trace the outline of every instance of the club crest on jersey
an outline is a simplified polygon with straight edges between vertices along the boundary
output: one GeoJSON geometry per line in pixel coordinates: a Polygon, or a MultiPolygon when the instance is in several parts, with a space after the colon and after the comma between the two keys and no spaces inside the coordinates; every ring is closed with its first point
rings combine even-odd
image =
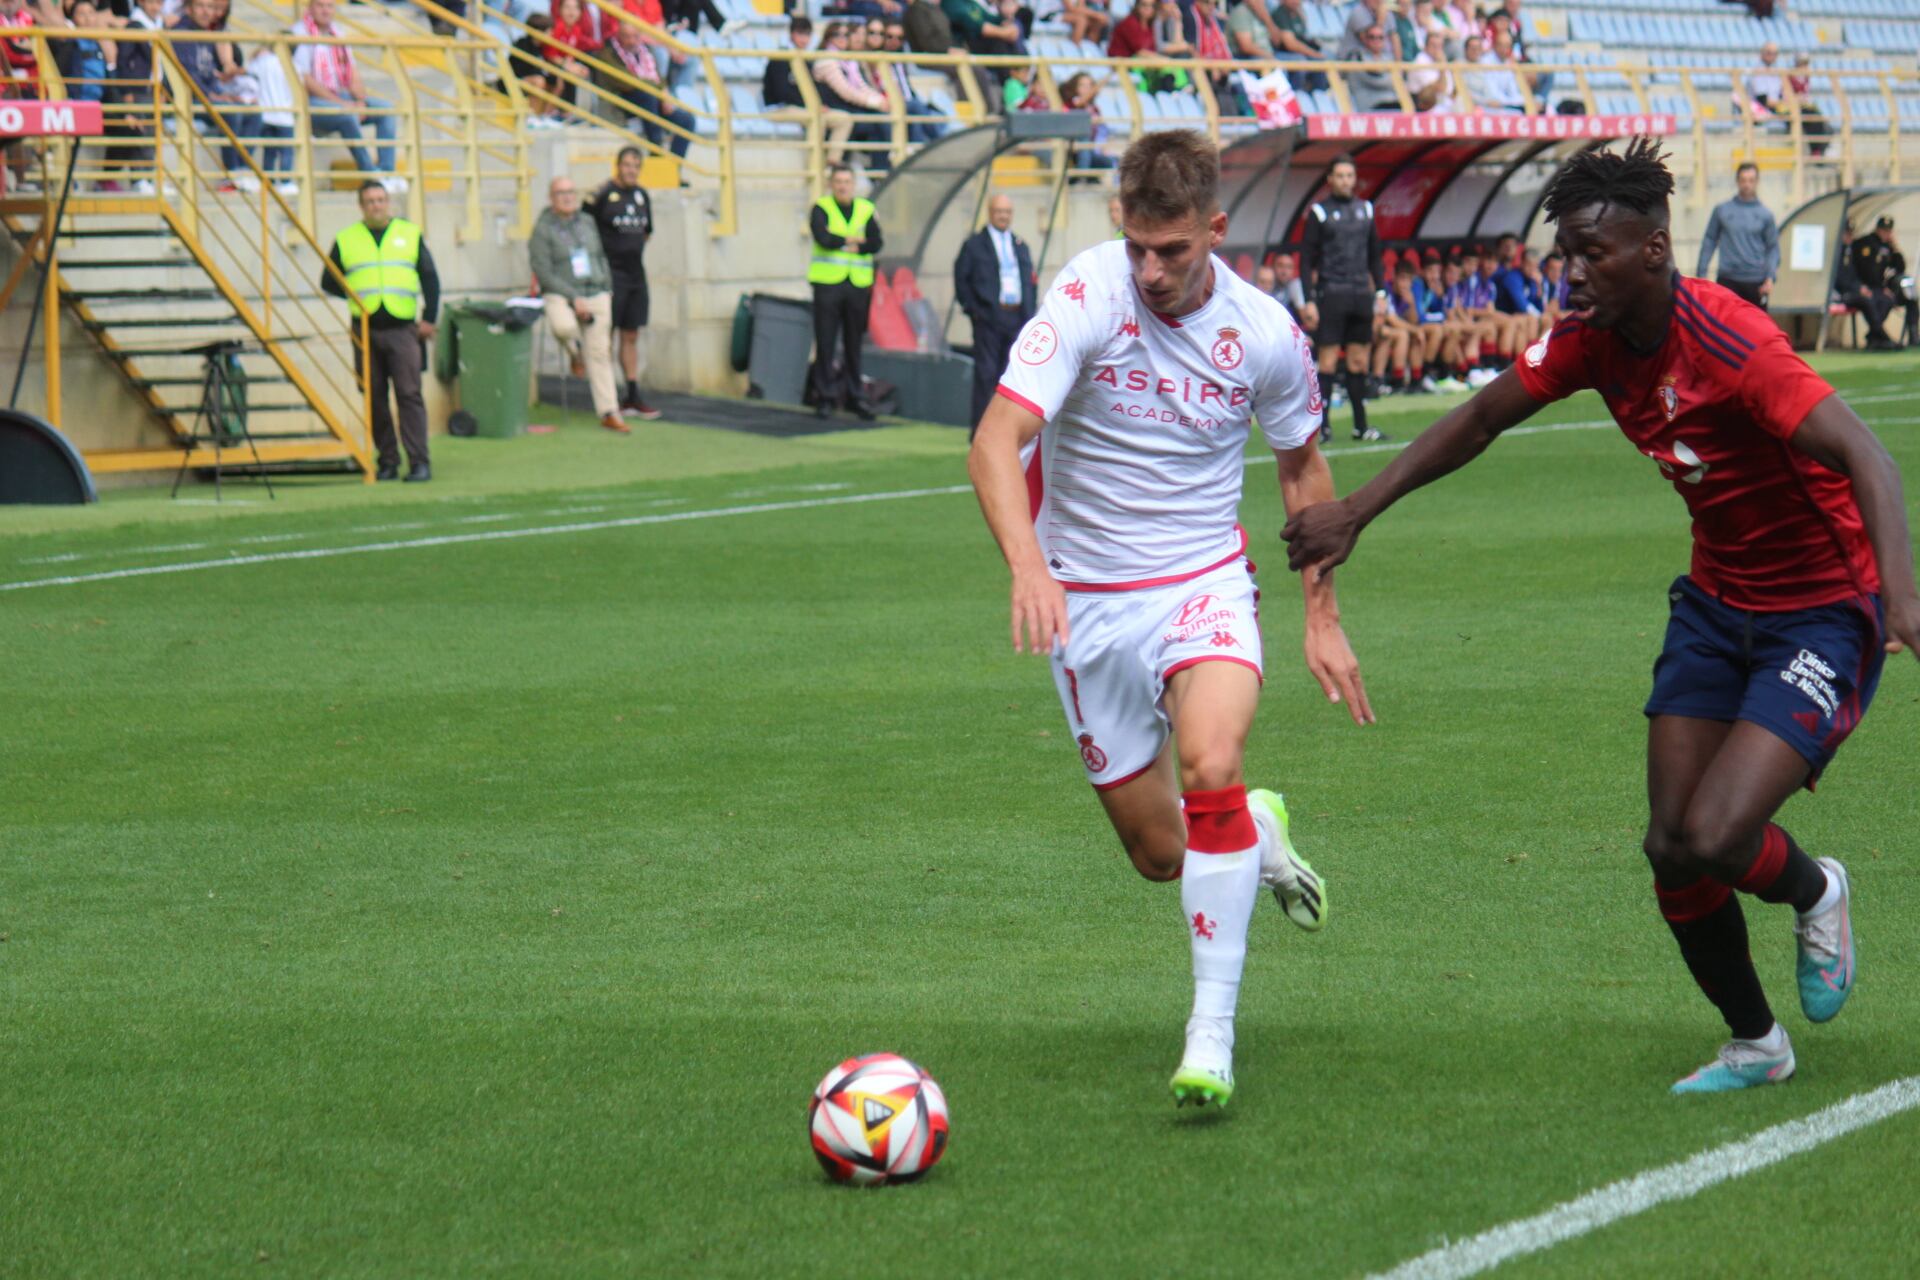
{"type": "Polygon", "coordinates": [[[1024,363],[1030,365],[1044,364],[1052,358],[1058,346],[1057,332],[1049,321],[1039,321],[1021,338],[1017,350],[1018,357],[1024,363]]]}
{"type": "Polygon", "coordinates": [[[1096,745],[1092,734],[1081,734],[1078,739],[1081,755],[1086,768],[1093,773],[1100,773],[1106,769],[1109,762],[1105,752],[1096,745]]]}
{"type": "Polygon", "coordinates": [[[1669,382],[1658,387],[1657,392],[1658,399],[1667,421],[1671,423],[1676,416],[1678,403],[1677,388],[1669,382]]]}
{"type": "Polygon", "coordinates": [[[1216,366],[1224,371],[1234,370],[1243,362],[1245,353],[1238,331],[1230,326],[1219,329],[1217,339],[1211,350],[1211,359],[1216,366]]]}

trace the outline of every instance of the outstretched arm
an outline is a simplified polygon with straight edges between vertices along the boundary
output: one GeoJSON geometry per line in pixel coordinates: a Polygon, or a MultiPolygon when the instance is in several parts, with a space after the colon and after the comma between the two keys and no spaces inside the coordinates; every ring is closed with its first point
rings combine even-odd
{"type": "Polygon", "coordinates": [[[980,421],[968,456],[968,472],[989,527],[1012,573],[1011,627],[1014,652],[1022,651],[1023,631],[1032,653],[1049,654],[1057,641],[1064,647],[1069,635],[1065,590],[1050,572],[1036,536],[1026,480],[1020,465],[1020,451],[1044,429],[1045,420],[1001,394],[994,396],[980,421]]]}
{"type": "Polygon", "coordinates": [[[1888,637],[1885,649],[1891,654],[1910,648],[1920,658],[1920,592],[1916,591],[1914,559],[1899,469],[1880,441],[1837,392],[1816,403],[1791,438],[1791,445],[1830,469],[1849,477],[1875,555],[1881,579],[1888,637]]]}
{"type": "MultiPolygon", "coordinates": [[[[1356,725],[1375,723],[1356,659],[1341,626],[1331,571],[1317,575],[1302,575],[1305,604],[1305,656],[1309,669],[1331,702],[1345,702],[1356,725]]],[[[1275,451],[1279,466],[1279,482],[1285,508],[1290,518],[1318,504],[1329,504],[1336,495],[1330,470],[1311,435],[1306,442],[1294,449],[1275,451]]]]}
{"type": "Polygon", "coordinates": [[[1280,535],[1289,545],[1289,567],[1297,571],[1312,567],[1310,578],[1321,579],[1346,560],[1362,529],[1404,495],[1455,470],[1479,455],[1503,432],[1530,417],[1541,405],[1523,387],[1517,374],[1510,368],[1466,402],[1447,414],[1419,436],[1377,476],[1341,501],[1322,503],[1293,515],[1280,535]]]}

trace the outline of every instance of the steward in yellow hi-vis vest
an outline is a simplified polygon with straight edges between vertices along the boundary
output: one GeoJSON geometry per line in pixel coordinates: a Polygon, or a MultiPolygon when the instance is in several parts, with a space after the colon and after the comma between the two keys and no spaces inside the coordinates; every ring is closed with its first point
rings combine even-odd
{"type": "Polygon", "coordinates": [[[380,480],[397,479],[400,448],[403,444],[410,465],[406,480],[414,483],[430,479],[427,425],[421,385],[424,341],[434,336],[440,281],[419,226],[391,215],[388,191],[377,181],[367,181],[360,190],[361,220],[338,233],[329,254],[334,270],[323,270],[320,287],[331,295],[349,299],[350,322],[356,341],[356,368],[370,383],[370,423],[380,480]],[[365,309],[368,341],[364,351],[358,347],[359,315],[365,309]],[[399,439],[388,397],[389,382],[398,411],[399,439]]]}
{"type": "Polygon", "coordinates": [[[874,419],[862,389],[861,350],[867,328],[876,258],[882,248],[882,234],[872,201],[855,197],[853,170],[838,164],[830,170],[830,195],[819,200],[810,214],[811,253],[807,278],[812,290],[816,351],[811,383],[816,415],[826,419],[842,403],[862,420],[874,419]],[[836,345],[843,350],[844,374],[835,370],[836,345]]]}

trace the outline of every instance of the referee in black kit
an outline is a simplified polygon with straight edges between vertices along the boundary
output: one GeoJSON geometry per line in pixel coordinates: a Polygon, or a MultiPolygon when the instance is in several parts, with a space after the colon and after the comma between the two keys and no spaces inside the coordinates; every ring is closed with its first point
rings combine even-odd
{"type": "Polygon", "coordinates": [[[1354,440],[1383,440],[1388,437],[1368,426],[1364,406],[1368,360],[1373,337],[1375,294],[1385,280],[1372,202],[1354,196],[1357,174],[1353,159],[1343,155],[1334,161],[1326,178],[1330,196],[1310,206],[1305,223],[1300,272],[1321,316],[1316,338],[1322,411],[1321,441],[1329,440],[1333,374],[1343,346],[1346,359],[1345,385],[1353,416],[1354,440]]]}
{"type": "Polygon", "coordinates": [[[626,380],[619,407],[621,414],[654,421],[662,413],[645,402],[638,387],[645,370],[645,330],[649,322],[650,296],[642,255],[654,229],[649,196],[639,184],[643,156],[637,147],[625,146],[617,155],[615,177],[598,189],[585,206],[597,225],[610,270],[612,285],[612,323],[618,339],[617,351],[626,380]]]}

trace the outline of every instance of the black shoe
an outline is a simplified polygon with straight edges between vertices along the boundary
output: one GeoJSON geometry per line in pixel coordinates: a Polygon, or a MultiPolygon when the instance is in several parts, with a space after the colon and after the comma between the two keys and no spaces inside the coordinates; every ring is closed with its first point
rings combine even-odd
{"type": "Polygon", "coordinates": [[[382,463],[378,465],[375,477],[377,481],[390,481],[398,479],[398,463],[382,463]]]}
{"type": "Polygon", "coordinates": [[[428,482],[431,478],[430,464],[423,462],[417,462],[412,464],[403,482],[408,483],[428,482]]]}
{"type": "Polygon", "coordinates": [[[1390,441],[1391,437],[1385,434],[1376,428],[1369,427],[1364,430],[1355,429],[1352,439],[1357,442],[1383,442],[1390,441]]]}
{"type": "Polygon", "coordinates": [[[864,422],[872,422],[876,420],[876,416],[872,409],[865,404],[857,401],[851,407],[851,411],[856,418],[864,422]]]}
{"type": "Polygon", "coordinates": [[[814,414],[817,419],[823,420],[830,417],[832,411],[830,406],[825,403],[818,403],[814,409],[814,414]]]}

